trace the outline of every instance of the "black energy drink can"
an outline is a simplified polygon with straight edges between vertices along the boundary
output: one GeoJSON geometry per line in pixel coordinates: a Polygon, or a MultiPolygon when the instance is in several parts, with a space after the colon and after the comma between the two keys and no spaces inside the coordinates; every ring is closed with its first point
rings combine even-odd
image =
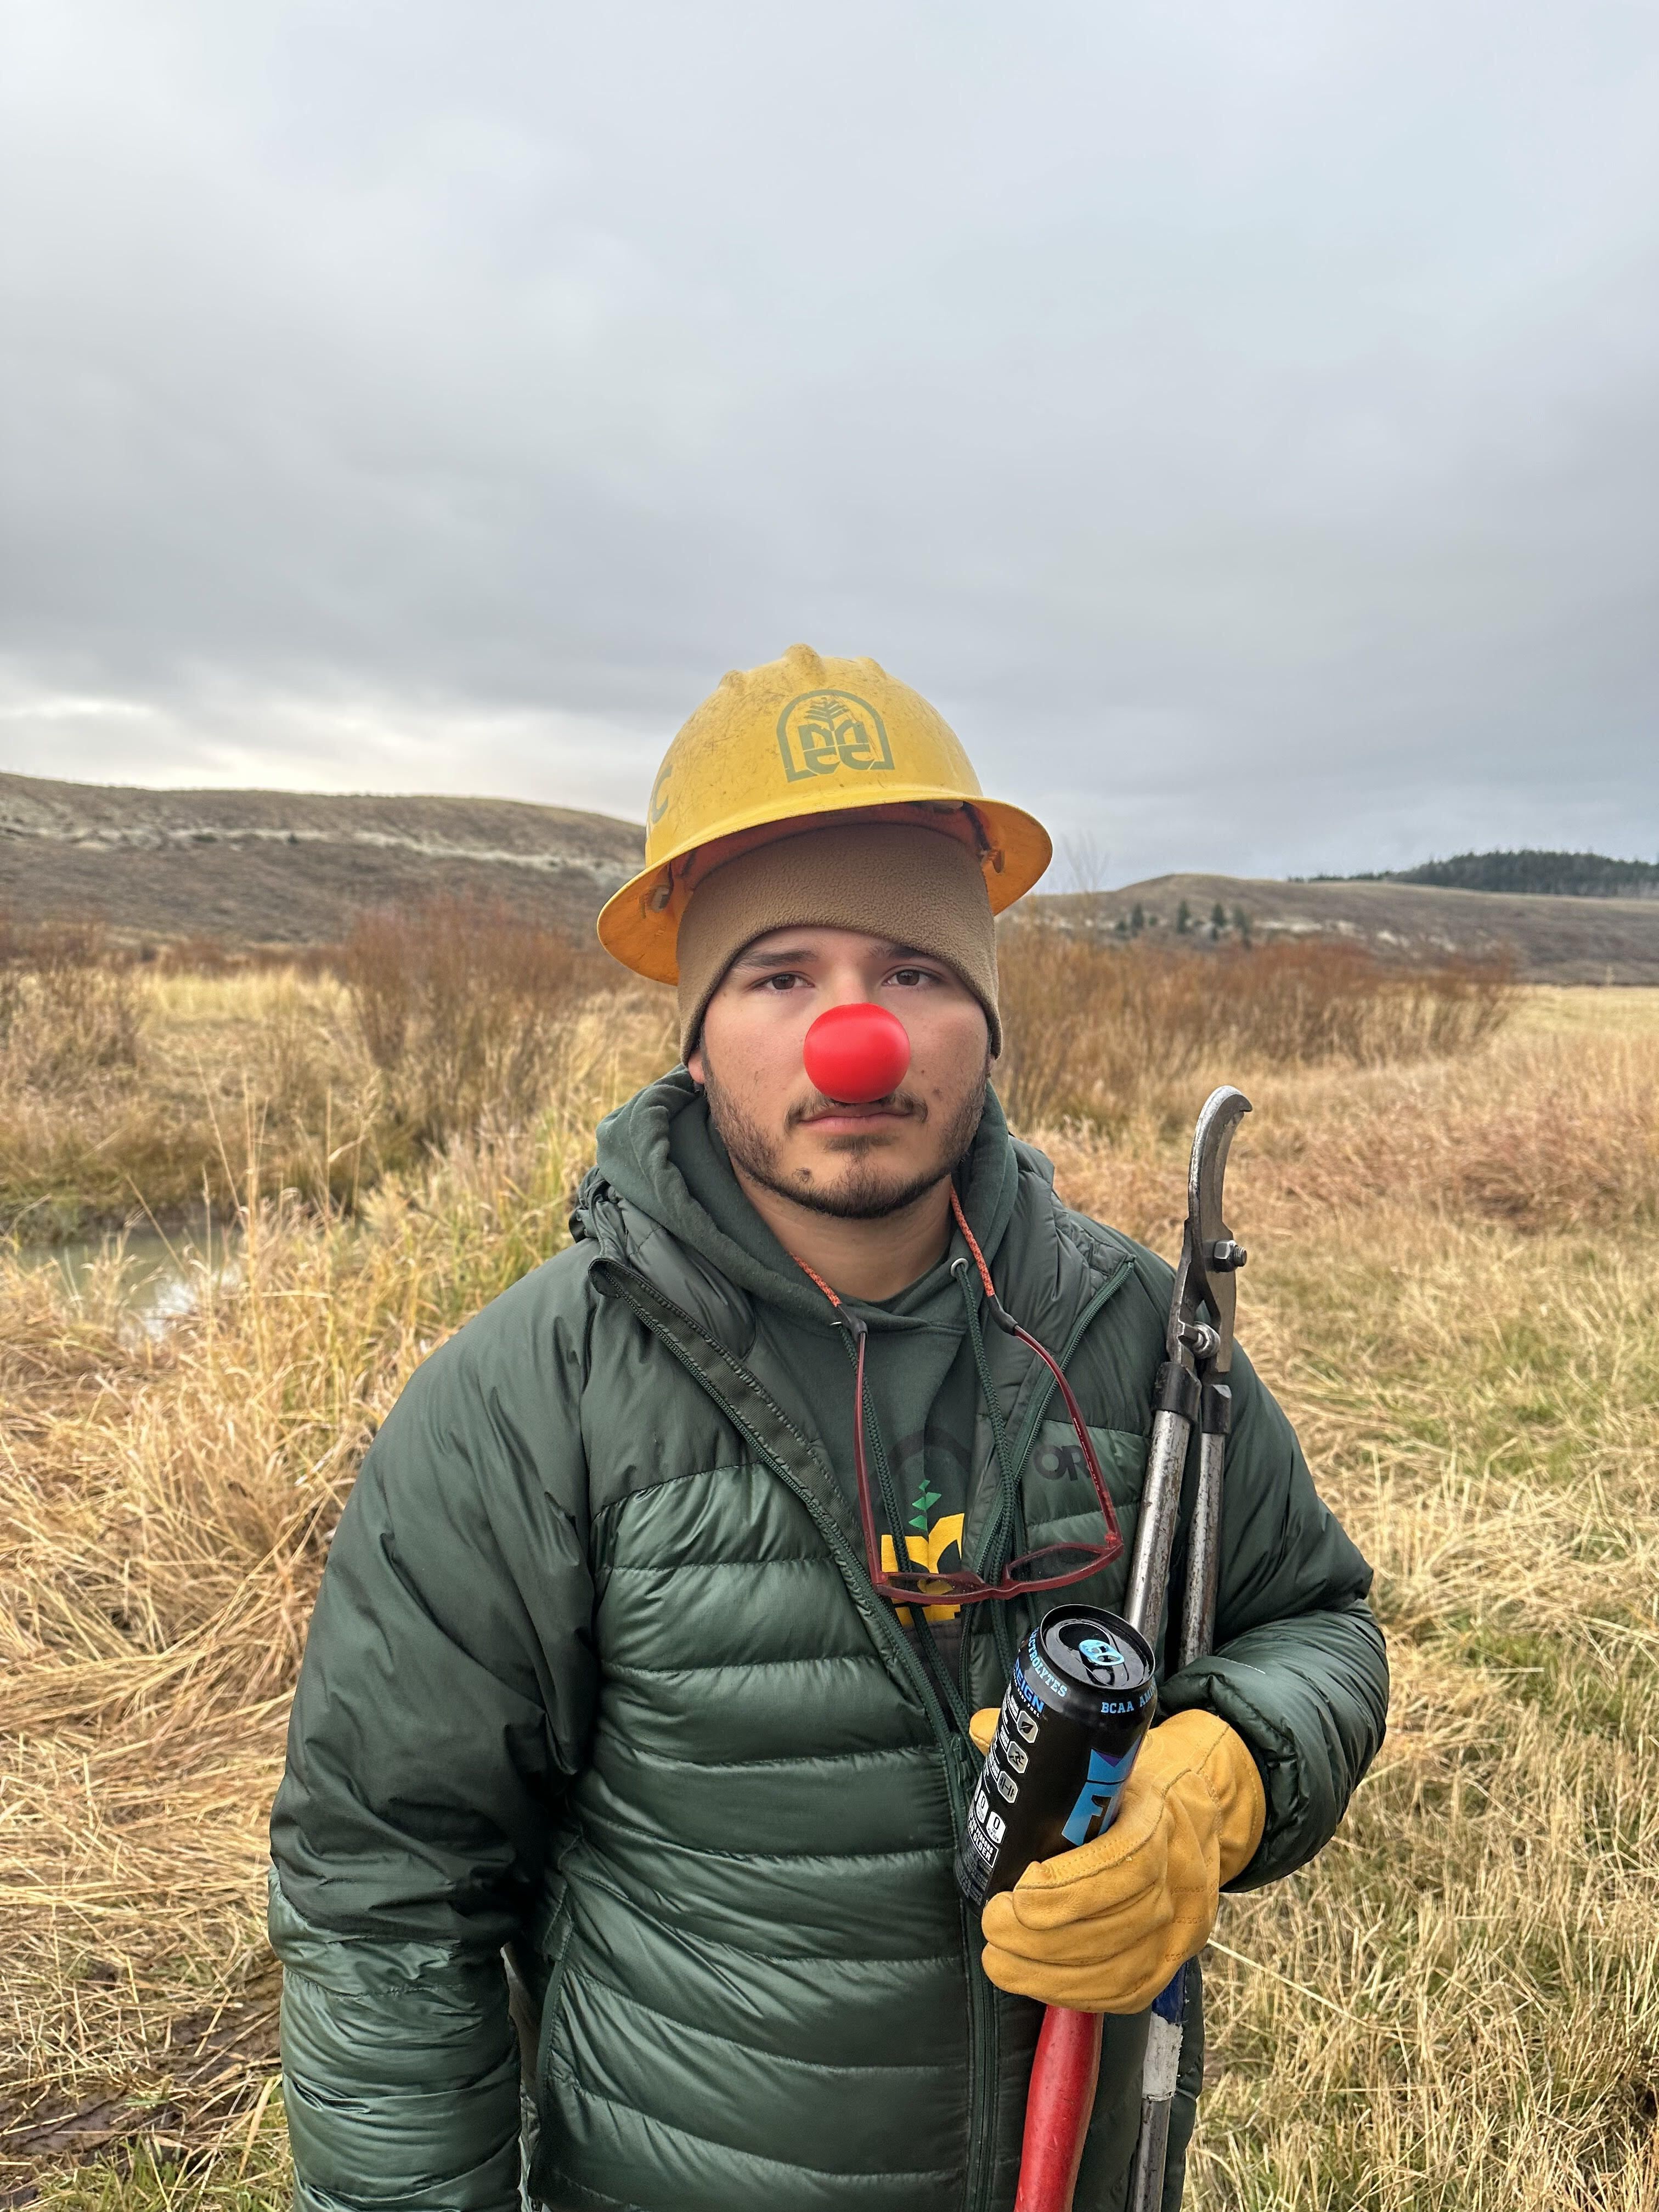
{"type": "Polygon", "coordinates": [[[1153,1656],[1145,1638],[1124,1620],[1097,1608],[1073,1605],[1049,1610],[1020,1650],[1000,1710],[997,1731],[971,1802],[955,1866],[958,1886],[975,1906],[1013,1887],[1030,1864],[1091,1840],[1109,1827],[1157,1705],[1153,1656]]]}

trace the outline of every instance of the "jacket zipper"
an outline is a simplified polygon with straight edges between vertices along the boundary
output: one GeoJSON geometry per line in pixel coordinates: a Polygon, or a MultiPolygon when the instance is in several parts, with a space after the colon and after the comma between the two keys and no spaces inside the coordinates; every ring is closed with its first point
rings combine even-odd
{"type": "MultiPolygon", "coordinates": [[[[988,2152],[994,2139],[997,2081],[994,2057],[997,2028],[994,1989],[983,1972],[969,1969],[976,2006],[982,2003],[986,2022],[975,2030],[994,2057],[975,2075],[972,2142],[981,2148],[977,2172],[970,2166],[969,2206],[980,2212],[991,2188],[992,2172],[988,2152]]],[[[1133,1270],[1133,1261],[1127,1260],[1089,1299],[1056,1358],[1062,1367],[1069,1359],[1093,1318],[1133,1270]]],[[[1054,1392],[1051,1378],[1046,1389],[1038,1391],[1012,1457],[1016,1474],[1023,1469],[1039,1425],[1054,1392]]],[[[964,1905],[964,1941],[970,1960],[974,1955],[974,1931],[969,1914],[964,1905]]]]}

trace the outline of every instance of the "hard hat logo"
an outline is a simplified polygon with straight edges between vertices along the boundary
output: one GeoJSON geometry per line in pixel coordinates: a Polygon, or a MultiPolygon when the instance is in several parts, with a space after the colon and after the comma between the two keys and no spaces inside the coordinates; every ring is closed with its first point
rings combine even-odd
{"type": "Polygon", "coordinates": [[[891,771],[894,764],[887,732],[880,714],[868,702],[847,692],[820,690],[799,696],[783,708],[777,724],[778,742],[787,777],[792,782],[832,775],[842,767],[860,772],[891,771]]]}

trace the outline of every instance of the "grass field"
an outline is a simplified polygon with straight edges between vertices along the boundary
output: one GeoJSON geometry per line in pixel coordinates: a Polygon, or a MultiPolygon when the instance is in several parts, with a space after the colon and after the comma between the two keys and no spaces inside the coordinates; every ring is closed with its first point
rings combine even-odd
{"type": "MultiPolygon", "coordinates": [[[[1383,2212],[1646,2212],[1659,2206],[1659,993],[1527,992],[1501,1023],[1431,1059],[1382,1048],[1297,1067],[1234,1035],[1199,1042],[1168,1080],[1135,1079],[1115,1110],[1042,1135],[1069,1198],[1170,1250],[1184,1171],[1182,1127],[1214,1080],[1240,1079],[1256,1103],[1235,1146],[1231,1212],[1253,1258],[1241,1285],[1241,1334],[1295,1418],[1324,1490],[1375,1564],[1396,1683],[1389,1741],[1336,1841],[1311,1869],[1224,1911],[1207,1971],[1214,2051],[1189,2205],[1383,2212]]],[[[266,1141],[265,1201],[251,1208],[237,1268],[161,1334],[133,1327],[112,1260],[72,1298],[58,1273],[1,1261],[0,1752],[0,2192],[57,2207],[277,2206],[287,2196],[270,1962],[260,1929],[264,1818],[280,1763],[283,1717],[331,1521],[371,1430],[431,1345],[563,1238],[566,1200],[599,1111],[663,1062],[661,1006],[624,999],[564,1012],[554,1044],[556,1109],[517,1128],[459,1134],[438,1160],[412,1147],[344,1192],[289,1171],[321,1137],[317,1090],[283,1119],[227,1067],[332,1052],[384,1112],[335,981],[270,976],[173,980],[174,1016],[149,1009],[151,1064],[171,1069],[170,1127],[206,1148],[186,1071],[209,1069],[225,1112],[214,1153],[234,1181],[266,1141]]]]}

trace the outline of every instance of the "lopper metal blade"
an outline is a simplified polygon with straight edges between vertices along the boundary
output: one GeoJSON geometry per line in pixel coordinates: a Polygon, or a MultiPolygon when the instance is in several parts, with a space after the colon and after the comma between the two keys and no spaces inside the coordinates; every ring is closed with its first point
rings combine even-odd
{"type": "Polygon", "coordinates": [[[1224,1180],[1232,1139],[1242,1117],[1252,1110],[1249,1100],[1236,1086],[1222,1085],[1211,1093],[1199,1115],[1189,1168],[1188,1220],[1183,1254],[1184,1293],[1194,1309],[1200,1301],[1206,1306],[1221,1343],[1209,1364],[1213,1373],[1224,1376],[1230,1370],[1236,1311],[1236,1271],[1246,1257],[1231,1236],[1223,1213],[1224,1180]]]}

